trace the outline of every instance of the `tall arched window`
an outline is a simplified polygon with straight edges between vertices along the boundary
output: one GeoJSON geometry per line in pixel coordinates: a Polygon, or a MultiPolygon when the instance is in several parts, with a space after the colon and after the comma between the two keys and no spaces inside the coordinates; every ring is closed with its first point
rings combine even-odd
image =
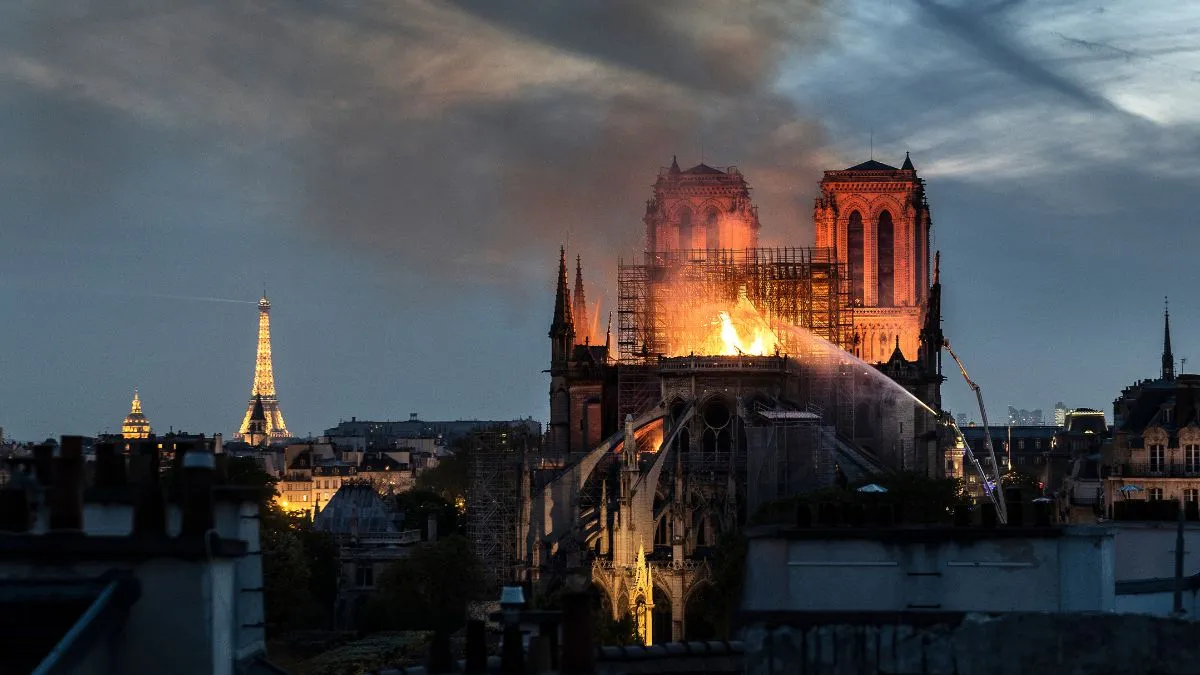
{"type": "Polygon", "coordinates": [[[720,236],[718,220],[718,214],[716,209],[710,208],[705,215],[706,248],[711,250],[721,248],[720,236]]]}
{"type": "Polygon", "coordinates": [[[913,282],[913,290],[912,299],[914,304],[918,304],[923,300],[926,289],[926,282],[922,274],[926,259],[921,235],[922,225],[919,213],[914,220],[912,229],[913,235],[912,250],[913,282]]]}
{"type": "Polygon", "coordinates": [[[692,235],[693,225],[692,221],[693,215],[689,209],[685,208],[679,212],[678,220],[679,234],[679,241],[678,248],[686,250],[693,248],[692,235]]]}
{"type": "Polygon", "coordinates": [[[852,304],[861,305],[864,300],[864,253],[864,229],[861,214],[856,210],[849,215],[847,251],[848,256],[847,270],[850,280],[851,298],[852,304]]]}
{"type": "Polygon", "coordinates": [[[894,227],[891,213],[885,210],[879,215],[877,230],[877,305],[883,307],[889,307],[894,305],[894,227]]]}

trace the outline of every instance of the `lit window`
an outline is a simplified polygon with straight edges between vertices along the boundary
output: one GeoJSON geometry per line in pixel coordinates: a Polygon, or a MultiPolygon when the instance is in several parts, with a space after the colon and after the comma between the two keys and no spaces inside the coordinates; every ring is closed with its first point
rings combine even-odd
{"type": "Polygon", "coordinates": [[[1163,488],[1150,488],[1148,492],[1149,494],[1149,500],[1154,501],[1159,501],[1163,500],[1163,488]]]}

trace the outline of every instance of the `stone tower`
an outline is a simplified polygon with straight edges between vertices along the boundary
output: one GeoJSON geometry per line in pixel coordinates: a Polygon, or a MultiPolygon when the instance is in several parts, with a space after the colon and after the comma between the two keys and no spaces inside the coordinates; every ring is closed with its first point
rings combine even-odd
{"type": "Polygon", "coordinates": [[[256,404],[260,404],[263,411],[265,422],[265,433],[271,438],[285,438],[290,436],[280,410],[273,375],[272,354],[269,316],[271,304],[265,293],[258,303],[259,314],[258,341],[254,376],[248,406],[237,435],[238,439],[245,439],[250,432],[256,404]]]}
{"type": "Polygon", "coordinates": [[[893,353],[895,341],[906,360],[915,361],[918,355],[924,310],[930,281],[929,258],[930,215],[924,187],[908,155],[900,169],[873,160],[842,170],[826,171],[820,185],[821,191],[815,202],[814,221],[817,247],[835,249],[840,263],[845,263],[850,283],[850,301],[854,308],[854,327],[858,356],[869,362],[884,362],[893,353]]]}
{"type": "Polygon", "coordinates": [[[744,250],[757,247],[760,226],[757,209],[751,202],[749,184],[735,167],[715,168],[702,163],[683,171],[674,158],[671,167],[660,170],[654,188],[654,196],[648,201],[644,218],[646,229],[646,252],[651,253],[676,250],[691,250],[697,257],[701,250],[724,249],[744,250]]]}

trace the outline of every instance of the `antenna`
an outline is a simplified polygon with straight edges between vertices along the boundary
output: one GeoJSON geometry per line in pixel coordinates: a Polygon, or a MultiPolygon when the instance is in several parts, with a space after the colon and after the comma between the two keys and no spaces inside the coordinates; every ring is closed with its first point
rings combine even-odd
{"type": "Polygon", "coordinates": [[[873,126],[869,132],[869,136],[870,152],[869,159],[873,161],[873,126]]]}
{"type": "Polygon", "coordinates": [[[700,139],[700,156],[701,164],[705,163],[704,162],[704,137],[702,132],[700,139]]]}

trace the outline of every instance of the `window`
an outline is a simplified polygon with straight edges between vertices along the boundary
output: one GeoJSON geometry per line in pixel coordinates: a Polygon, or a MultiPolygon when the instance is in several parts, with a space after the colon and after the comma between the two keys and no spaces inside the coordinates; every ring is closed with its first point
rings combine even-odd
{"type": "Polygon", "coordinates": [[[1197,502],[1200,495],[1200,491],[1195,488],[1188,488],[1184,490],[1184,498],[1185,502],[1197,502]]]}
{"type": "Polygon", "coordinates": [[[1020,450],[1024,450],[1025,448],[1025,439],[1018,439],[1017,444],[1017,449],[1020,450]]]}
{"type": "Polygon", "coordinates": [[[1154,501],[1159,501],[1163,500],[1163,488],[1151,488],[1148,490],[1149,500],[1154,501]]]}
{"type": "Polygon", "coordinates": [[[1035,449],[1039,449],[1038,450],[1042,449],[1042,440],[1040,439],[1035,439],[1034,444],[1035,449]]]}
{"type": "Polygon", "coordinates": [[[879,216],[877,224],[877,305],[883,307],[894,306],[894,226],[890,212],[885,210],[879,216]]]}
{"type": "Polygon", "coordinates": [[[1200,472],[1200,445],[1191,444],[1185,446],[1185,469],[1189,472],[1200,472]]]}
{"type": "Polygon", "coordinates": [[[1150,445],[1149,454],[1149,470],[1152,472],[1161,472],[1165,470],[1165,453],[1163,445],[1159,444],[1150,445]]]}
{"type": "Polygon", "coordinates": [[[864,228],[861,214],[857,210],[852,212],[849,217],[847,237],[848,256],[847,269],[851,282],[851,300],[853,304],[861,306],[864,300],[864,275],[865,261],[864,228]]]}
{"type": "Polygon", "coordinates": [[[373,565],[369,564],[357,564],[355,570],[356,585],[359,587],[373,587],[374,583],[373,578],[373,565]]]}
{"type": "Polygon", "coordinates": [[[692,212],[685,208],[679,214],[679,244],[678,249],[692,249],[692,238],[693,234],[692,227],[692,212]]]}
{"type": "Polygon", "coordinates": [[[717,249],[721,248],[719,228],[719,218],[716,209],[710,209],[706,214],[705,218],[706,240],[706,247],[709,249],[717,249]]]}

